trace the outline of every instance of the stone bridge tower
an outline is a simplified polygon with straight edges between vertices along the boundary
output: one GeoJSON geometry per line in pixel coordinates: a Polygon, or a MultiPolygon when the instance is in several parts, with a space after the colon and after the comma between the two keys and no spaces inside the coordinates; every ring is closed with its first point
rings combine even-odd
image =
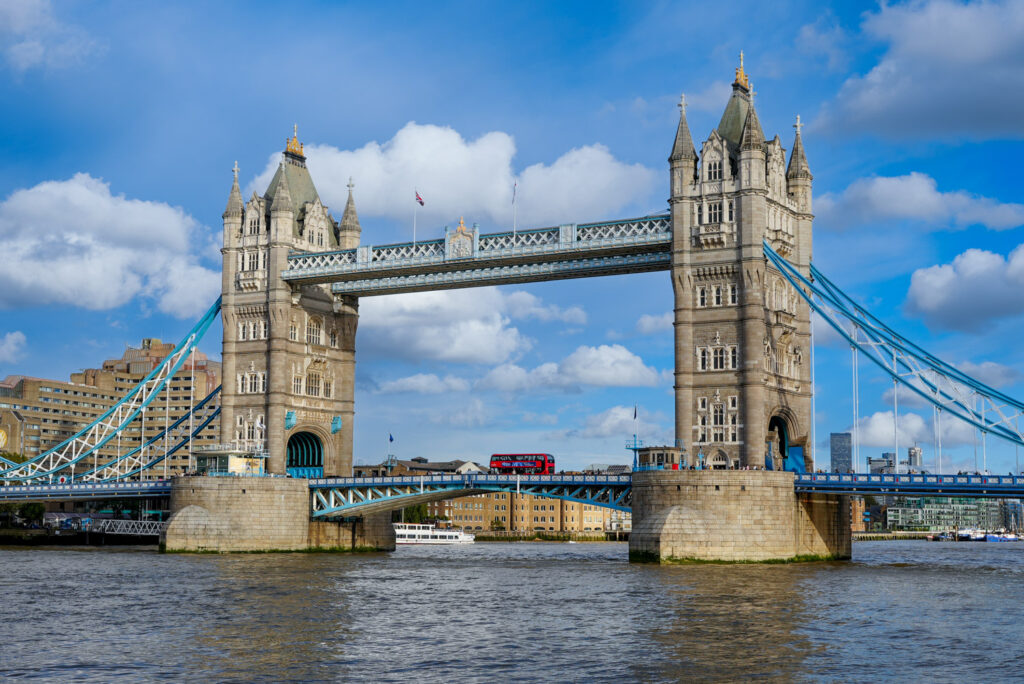
{"type": "Polygon", "coordinates": [[[691,455],[702,454],[708,467],[764,466],[769,453],[773,469],[780,470],[787,455],[790,465],[811,466],[810,309],[763,257],[764,240],[807,275],[812,250],[811,177],[803,149],[798,118],[796,135],[788,165],[779,137],[766,140],[755,109],[752,89],[741,60],[729,98],[720,122],[703,143],[699,158],[692,141],[682,101],[678,128],[670,157],[671,209],[674,235],[672,276],[675,298],[675,367],[676,438],[687,446],[691,455]]]}
{"type": "Polygon", "coordinates": [[[255,194],[243,204],[236,173],[223,219],[223,373],[221,441],[251,448],[267,448],[269,472],[280,473],[292,468],[297,475],[349,475],[352,468],[355,342],[358,313],[358,299],[332,295],[329,285],[292,286],[279,277],[287,267],[288,253],[356,248],[361,232],[349,183],[348,201],[340,222],[334,221],[321,201],[306,166],[304,152],[296,133],[288,141],[279,166],[263,196],[255,194]]]}

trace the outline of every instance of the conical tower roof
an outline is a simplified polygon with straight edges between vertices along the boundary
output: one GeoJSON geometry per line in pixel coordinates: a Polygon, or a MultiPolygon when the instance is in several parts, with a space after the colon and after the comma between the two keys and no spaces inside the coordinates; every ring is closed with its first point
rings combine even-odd
{"type": "Polygon", "coordinates": [[[760,124],[753,102],[749,102],[747,116],[744,124],[740,142],[740,146],[742,150],[755,149],[762,149],[765,141],[763,130],[760,124]]]}
{"type": "Polygon", "coordinates": [[[688,125],[685,112],[686,108],[685,95],[681,95],[679,106],[680,110],[680,118],[672,150],[669,159],[670,162],[688,159],[696,159],[696,153],[691,134],[688,125]]]}
{"type": "Polygon", "coordinates": [[[787,179],[804,178],[809,180],[813,179],[806,158],[802,142],[801,131],[803,124],[801,124],[799,114],[793,128],[797,130],[787,170],[787,179]]]}
{"type": "Polygon", "coordinates": [[[238,166],[236,160],[233,170],[233,183],[231,188],[227,205],[224,216],[240,216],[243,210],[243,202],[238,181],[238,166]]]}
{"type": "Polygon", "coordinates": [[[361,232],[361,228],[356,210],[353,195],[353,189],[354,185],[350,176],[348,187],[348,196],[339,227],[340,231],[346,231],[361,232]]]}
{"type": "Polygon", "coordinates": [[[271,211],[295,211],[290,189],[290,184],[288,180],[288,174],[286,171],[286,164],[282,160],[265,197],[270,203],[271,211]]]}

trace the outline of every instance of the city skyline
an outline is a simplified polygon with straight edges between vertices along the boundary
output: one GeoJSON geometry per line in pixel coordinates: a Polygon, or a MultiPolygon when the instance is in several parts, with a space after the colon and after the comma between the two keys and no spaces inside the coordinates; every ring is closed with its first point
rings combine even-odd
{"type": "MultiPolygon", "coordinates": [[[[580,14],[583,5],[511,10],[499,17],[460,3],[414,18],[400,5],[381,10],[312,3],[281,15],[271,5],[162,8],[63,6],[40,3],[0,3],[5,22],[0,90],[13,105],[1,115],[14,134],[0,144],[0,243],[13,261],[0,278],[0,372],[61,379],[143,337],[179,338],[219,292],[220,220],[237,158],[244,197],[263,192],[295,122],[319,193],[338,218],[351,175],[365,245],[410,240],[415,211],[418,239],[435,238],[463,217],[487,232],[511,227],[514,185],[518,228],[636,215],[665,209],[668,156],[681,90],[697,146],[719,120],[742,49],[766,135],[791,148],[796,115],[808,123],[803,136],[814,181],[816,265],[894,327],[980,379],[1019,395],[1022,361],[1008,341],[1021,332],[1024,303],[1016,275],[1024,208],[1008,171],[1022,146],[1021,101],[1013,39],[1021,8],[999,3],[914,3],[858,12],[806,3],[740,10],[622,6],[604,15],[580,14]],[[253,55],[237,50],[249,37],[280,34],[253,55]],[[967,49],[949,52],[943,39],[955,33],[967,49]],[[671,31],[684,31],[689,40],[668,44],[671,31]]],[[[482,459],[492,451],[551,451],[569,467],[597,461],[627,462],[636,405],[641,436],[650,443],[672,440],[671,288],[663,273],[368,299],[362,303],[357,366],[355,461],[379,462],[389,433],[401,457],[482,459]]],[[[819,328],[816,364],[818,465],[828,463],[828,435],[851,427],[849,350],[819,328]]],[[[861,456],[892,450],[891,385],[861,366],[861,456]]],[[[920,441],[930,462],[931,413],[900,393],[900,451],[920,441]]],[[[971,431],[949,423],[942,438],[956,469],[973,468],[971,431]]],[[[988,441],[989,467],[1002,472],[1015,464],[1015,449],[988,441]]],[[[201,348],[219,359],[219,330],[201,348]]]]}

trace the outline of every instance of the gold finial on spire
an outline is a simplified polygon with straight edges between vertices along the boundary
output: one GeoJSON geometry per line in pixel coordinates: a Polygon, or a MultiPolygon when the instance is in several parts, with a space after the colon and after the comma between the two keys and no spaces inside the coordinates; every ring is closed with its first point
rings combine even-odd
{"type": "Polygon", "coordinates": [[[467,229],[464,223],[463,217],[460,217],[459,225],[457,227],[457,232],[467,232],[467,229]]]}
{"type": "Polygon", "coordinates": [[[286,147],[286,152],[300,156],[304,156],[303,144],[298,141],[297,134],[297,124],[293,124],[293,137],[287,140],[286,147]]]}
{"type": "Polygon", "coordinates": [[[744,55],[742,51],[740,53],[740,66],[735,71],[735,78],[734,85],[739,85],[749,90],[750,86],[748,77],[744,70],[744,55]]]}

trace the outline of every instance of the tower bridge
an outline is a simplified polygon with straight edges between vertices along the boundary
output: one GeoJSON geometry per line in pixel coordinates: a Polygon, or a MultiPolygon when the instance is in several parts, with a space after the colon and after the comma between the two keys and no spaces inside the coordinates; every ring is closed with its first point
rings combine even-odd
{"type": "MultiPolygon", "coordinates": [[[[246,200],[239,189],[237,165],[224,214],[222,296],[166,361],[101,418],[63,444],[25,463],[0,461],[0,481],[17,485],[0,491],[14,498],[19,487],[36,487],[54,477],[72,476],[67,493],[84,493],[81,483],[116,483],[144,474],[162,459],[160,449],[143,447],[114,462],[94,463],[96,451],[142,415],[215,318],[223,318],[223,386],[160,436],[167,451],[189,447],[194,433],[220,415],[220,441],[227,451],[266,458],[266,471],[277,478],[178,477],[168,486],[174,515],[165,532],[168,548],[215,551],[394,544],[386,511],[426,499],[513,487],[512,481],[489,475],[454,480],[323,478],[352,472],[356,332],[360,297],[666,270],[674,293],[674,424],[677,445],[707,454],[707,461],[730,470],[640,470],[627,480],[600,483],[518,478],[533,493],[634,511],[631,553],[639,559],[765,560],[796,557],[849,557],[849,507],[844,496],[852,493],[1018,494],[1019,477],[1009,481],[870,479],[806,475],[812,464],[811,310],[822,315],[856,349],[927,402],[993,435],[1024,445],[1016,421],[1024,405],[943,362],[866,312],[812,265],[812,180],[798,118],[788,154],[779,136],[765,137],[742,62],[720,122],[704,140],[698,154],[686,118],[684,98],[668,159],[668,197],[666,212],[595,222],[483,234],[462,220],[441,239],[388,245],[365,244],[350,181],[346,205],[338,221],[321,201],[296,132],[288,141],[275,174],[262,195],[255,192],[246,200]],[[359,523],[329,521],[359,515],[359,523]]],[[[21,497],[41,496],[42,490],[20,490],[21,497]]]]}

